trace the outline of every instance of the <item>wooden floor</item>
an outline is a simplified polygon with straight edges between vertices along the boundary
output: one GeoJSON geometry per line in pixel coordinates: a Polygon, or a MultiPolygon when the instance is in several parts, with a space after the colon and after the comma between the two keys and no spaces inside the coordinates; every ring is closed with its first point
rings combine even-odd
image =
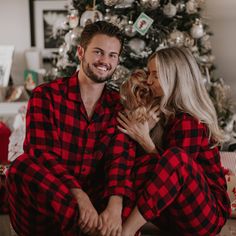
{"type": "MultiPolygon", "coordinates": [[[[9,219],[8,215],[0,215],[0,236],[17,236],[13,230],[10,226],[9,221],[9,219]]],[[[229,219],[219,235],[217,236],[235,236],[236,234],[236,219],[229,219]]],[[[154,233],[156,234],[152,234],[152,236],[163,236],[163,234],[159,233],[154,233]]],[[[147,233],[142,236],[151,236],[147,231],[147,233]]]]}

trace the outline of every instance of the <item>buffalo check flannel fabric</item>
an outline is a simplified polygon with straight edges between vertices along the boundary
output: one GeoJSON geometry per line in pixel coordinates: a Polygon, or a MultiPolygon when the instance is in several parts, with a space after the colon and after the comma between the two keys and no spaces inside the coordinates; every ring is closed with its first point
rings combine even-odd
{"type": "MultiPolygon", "coordinates": [[[[163,142],[164,147],[162,153],[158,154],[149,154],[141,155],[136,158],[135,169],[135,183],[137,199],[136,203],[140,211],[145,218],[166,231],[171,231],[170,235],[195,236],[205,235],[210,236],[216,235],[220,231],[224,224],[230,213],[230,204],[226,189],[226,183],[223,170],[221,166],[219,152],[217,147],[212,147],[208,137],[207,127],[203,124],[187,114],[179,113],[174,119],[170,121],[165,130],[163,142]]],[[[125,208],[127,215],[132,207],[132,202],[129,207],[125,208]]]]}
{"type": "Polygon", "coordinates": [[[24,143],[24,152],[11,166],[7,174],[7,183],[9,192],[10,214],[12,224],[17,233],[21,235],[67,235],[70,231],[73,235],[77,235],[78,207],[70,192],[70,188],[82,188],[88,195],[99,212],[103,210],[108,197],[112,195],[119,195],[129,199],[133,199],[133,191],[131,178],[131,170],[134,164],[135,151],[133,142],[124,134],[117,129],[117,114],[121,109],[119,93],[105,88],[97,104],[92,118],[89,120],[81,98],[77,73],[70,78],[60,78],[48,84],[44,84],[36,88],[28,104],[26,123],[26,135],[24,143]]]}

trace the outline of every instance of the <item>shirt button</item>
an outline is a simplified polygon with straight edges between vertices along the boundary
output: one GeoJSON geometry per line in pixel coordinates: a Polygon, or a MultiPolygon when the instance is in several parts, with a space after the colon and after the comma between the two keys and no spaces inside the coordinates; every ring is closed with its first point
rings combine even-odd
{"type": "Polygon", "coordinates": [[[88,149],[85,149],[84,152],[85,154],[89,154],[90,153],[88,149]]]}

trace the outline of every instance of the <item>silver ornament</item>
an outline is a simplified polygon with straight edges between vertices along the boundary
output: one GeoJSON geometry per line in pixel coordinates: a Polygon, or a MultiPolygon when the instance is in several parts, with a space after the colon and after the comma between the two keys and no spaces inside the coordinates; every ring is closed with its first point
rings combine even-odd
{"type": "Polygon", "coordinates": [[[184,34],[180,31],[175,29],[172,33],[171,32],[167,40],[167,41],[170,46],[175,46],[180,47],[184,45],[184,38],[185,40],[184,34]]]}
{"type": "Polygon", "coordinates": [[[129,24],[125,26],[124,31],[126,36],[131,37],[135,36],[136,32],[135,28],[133,26],[133,21],[129,21],[128,23],[129,24]]]}
{"type": "Polygon", "coordinates": [[[197,7],[198,9],[198,3],[194,0],[189,0],[186,4],[186,12],[189,14],[193,14],[197,12],[198,11],[197,7]]]}
{"type": "Polygon", "coordinates": [[[132,7],[132,5],[135,0],[122,0],[119,2],[120,3],[116,5],[115,8],[115,9],[119,9],[128,8],[132,7]]]}
{"type": "Polygon", "coordinates": [[[170,18],[175,16],[177,12],[177,9],[175,5],[174,5],[170,2],[164,6],[163,11],[166,16],[170,18]]]}
{"type": "Polygon", "coordinates": [[[104,0],[104,4],[108,6],[113,6],[119,3],[121,1],[119,0],[104,0]]]}
{"type": "Polygon", "coordinates": [[[208,34],[207,34],[203,36],[200,41],[202,47],[207,51],[212,49],[212,47],[210,39],[210,35],[208,34]]]}
{"type": "Polygon", "coordinates": [[[65,54],[66,50],[66,44],[64,43],[58,48],[58,52],[60,56],[63,56],[65,54]]]}
{"type": "Polygon", "coordinates": [[[72,9],[69,16],[69,24],[71,28],[75,28],[78,24],[79,22],[78,10],[74,9],[72,9]]]}
{"type": "Polygon", "coordinates": [[[131,39],[128,43],[128,45],[133,52],[137,54],[140,54],[145,48],[146,44],[144,40],[138,38],[135,38],[131,39]]]}
{"type": "Polygon", "coordinates": [[[203,24],[202,24],[200,20],[197,19],[196,21],[191,28],[190,31],[192,37],[197,39],[202,37],[204,34],[203,24]]]}
{"type": "Polygon", "coordinates": [[[185,46],[189,48],[193,46],[194,44],[194,39],[186,32],[184,32],[184,46],[185,46]]]}
{"type": "Polygon", "coordinates": [[[160,4],[160,0],[140,0],[140,4],[143,8],[148,9],[154,10],[154,9],[158,8],[160,4]]]}
{"type": "Polygon", "coordinates": [[[71,35],[70,34],[71,39],[71,43],[73,46],[77,46],[79,42],[80,37],[83,29],[82,27],[77,27],[73,29],[71,35]]]}
{"type": "Polygon", "coordinates": [[[82,13],[84,14],[81,15],[80,22],[80,26],[83,27],[87,25],[88,24],[101,20],[103,20],[103,16],[101,12],[97,10],[88,10],[82,13]]]}
{"type": "Polygon", "coordinates": [[[177,5],[177,11],[179,12],[183,12],[185,10],[186,6],[184,2],[179,2],[177,5]]]}
{"type": "Polygon", "coordinates": [[[71,45],[71,38],[72,30],[70,30],[70,31],[66,33],[65,38],[66,45],[67,44],[71,45]]]}
{"type": "Polygon", "coordinates": [[[111,16],[110,9],[105,9],[106,12],[104,16],[104,20],[106,21],[110,21],[111,20],[111,16]]]}

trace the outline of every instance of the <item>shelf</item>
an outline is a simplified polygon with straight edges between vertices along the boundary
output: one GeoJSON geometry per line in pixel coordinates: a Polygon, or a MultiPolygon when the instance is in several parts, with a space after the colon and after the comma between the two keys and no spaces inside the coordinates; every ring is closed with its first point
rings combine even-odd
{"type": "Polygon", "coordinates": [[[18,111],[21,106],[22,108],[22,106],[27,104],[27,101],[23,101],[25,102],[0,102],[0,116],[6,116],[15,115],[18,111]]]}

